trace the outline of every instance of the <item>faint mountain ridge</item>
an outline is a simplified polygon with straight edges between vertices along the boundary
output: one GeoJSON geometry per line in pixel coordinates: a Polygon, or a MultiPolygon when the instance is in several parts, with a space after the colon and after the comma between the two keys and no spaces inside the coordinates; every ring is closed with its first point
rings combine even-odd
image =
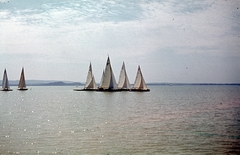
{"type": "MultiPolygon", "coordinates": [[[[84,85],[80,82],[66,81],[50,80],[26,80],[27,87],[28,86],[75,86],[84,85]]],[[[9,80],[10,87],[11,86],[18,86],[19,80],[9,80]]],[[[0,80],[0,83],[2,83],[2,80],[0,80]]]]}
{"type": "Polygon", "coordinates": [[[42,86],[75,86],[84,85],[82,83],[78,82],[66,82],[60,81],[56,81],[54,82],[47,83],[41,84],[39,85],[42,86]]]}

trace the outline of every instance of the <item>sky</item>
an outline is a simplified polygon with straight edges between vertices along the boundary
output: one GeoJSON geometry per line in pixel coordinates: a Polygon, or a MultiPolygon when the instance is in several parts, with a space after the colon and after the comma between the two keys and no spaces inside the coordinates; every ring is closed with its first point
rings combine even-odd
{"type": "Polygon", "coordinates": [[[207,83],[240,83],[240,0],[234,0],[122,0],[20,0],[0,0],[0,70],[8,69],[7,70],[9,80],[18,80],[20,77],[21,68],[24,67],[26,80],[59,80],[81,82],[85,82],[90,62],[91,62],[94,75],[97,83],[99,83],[106,64],[107,58],[109,55],[116,80],[118,80],[123,60],[125,64],[130,83],[134,83],[137,71],[138,65],[140,65],[144,78],[147,83],[154,82],[207,83]]]}

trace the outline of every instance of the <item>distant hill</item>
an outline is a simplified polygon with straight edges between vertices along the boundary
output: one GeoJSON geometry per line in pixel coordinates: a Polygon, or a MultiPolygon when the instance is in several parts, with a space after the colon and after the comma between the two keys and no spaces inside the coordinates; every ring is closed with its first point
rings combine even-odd
{"type": "Polygon", "coordinates": [[[76,82],[69,83],[68,81],[68,83],[60,81],[56,81],[58,82],[52,82],[48,83],[40,84],[40,86],[75,86],[84,85],[82,83],[76,82]]]}
{"type": "MultiPolygon", "coordinates": [[[[27,87],[28,86],[76,86],[85,85],[79,82],[65,81],[46,80],[26,80],[27,87]]],[[[18,86],[19,81],[17,80],[10,80],[9,82],[10,86],[18,86]]],[[[0,80],[0,83],[2,83],[2,80],[0,80]]]]}

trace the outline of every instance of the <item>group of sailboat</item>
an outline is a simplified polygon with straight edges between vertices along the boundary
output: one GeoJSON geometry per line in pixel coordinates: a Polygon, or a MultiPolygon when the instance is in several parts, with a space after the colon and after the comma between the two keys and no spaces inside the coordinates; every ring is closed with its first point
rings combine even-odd
{"type": "Polygon", "coordinates": [[[118,84],[116,83],[115,76],[114,76],[110,61],[110,59],[108,56],[106,65],[102,75],[101,81],[99,86],[97,87],[92,71],[92,67],[90,62],[90,64],[87,78],[85,86],[83,89],[76,88],[73,90],[78,91],[150,91],[147,87],[141,71],[140,66],[138,66],[137,76],[136,77],[133,87],[131,88],[126,71],[125,65],[123,61],[123,64],[120,73],[118,84]]]}
{"type": "MultiPolygon", "coordinates": [[[[2,89],[0,90],[5,91],[12,91],[12,89],[10,89],[10,87],[9,83],[6,69],[5,68],[4,72],[2,84],[2,89]]],[[[27,90],[28,90],[28,87],[27,89],[25,79],[24,72],[24,68],[22,68],[21,74],[18,86],[18,90],[24,90],[22,91],[27,90]]]]}
{"type": "MultiPolygon", "coordinates": [[[[132,88],[129,82],[124,62],[123,63],[120,73],[118,84],[116,83],[115,76],[114,76],[110,61],[110,59],[108,56],[106,66],[103,72],[100,84],[97,88],[97,86],[92,70],[92,66],[90,62],[87,78],[86,83],[83,89],[76,88],[73,90],[78,91],[150,91],[147,87],[141,71],[140,66],[138,66],[138,69],[136,77],[134,84],[132,88]]],[[[4,72],[2,84],[2,91],[11,91],[9,83],[6,69],[5,68],[4,72]]],[[[27,90],[24,73],[24,68],[22,68],[21,74],[18,86],[18,90],[27,90]]]]}

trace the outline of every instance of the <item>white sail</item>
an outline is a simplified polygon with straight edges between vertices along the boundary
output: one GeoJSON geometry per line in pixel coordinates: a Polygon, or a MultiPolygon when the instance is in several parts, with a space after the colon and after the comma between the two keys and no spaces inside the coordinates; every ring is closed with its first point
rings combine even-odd
{"type": "Polygon", "coordinates": [[[22,70],[19,83],[18,88],[19,89],[26,89],[26,85],[24,73],[24,68],[22,68],[22,70]]]}
{"type": "Polygon", "coordinates": [[[2,84],[2,88],[5,89],[9,89],[10,88],[8,80],[7,73],[6,69],[5,68],[4,72],[2,84]]]}
{"type": "Polygon", "coordinates": [[[89,69],[87,77],[86,83],[84,88],[87,89],[96,89],[97,88],[96,85],[95,79],[92,72],[92,67],[90,62],[90,64],[89,69]]]}
{"type": "Polygon", "coordinates": [[[92,87],[93,89],[97,89],[97,87],[96,82],[94,77],[93,75],[92,80],[93,86],[92,87]]]}
{"type": "Polygon", "coordinates": [[[140,66],[138,66],[138,69],[136,77],[134,84],[133,89],[140,90],[148,90],[148,88],[147,87],[144,79],[141,71],[140,66]]]}
{"type": "Polygon", "coordinates": [[[118,87],[120,89],[130,89],[130,85],[126,71],[124,62],[123,61],[122,69],[121,69],[119,78],[118,87]]]}
{"type": "Polygon", "coordinates": [[[5,68],[4,72],[2,84],[2,90],[5,91],[10,91],[13,89],[10,89],[9,83],[7,75],[7,72],[5,68]]]}
{"type": "Polygon", "coordinates": [[[103,71],[101,79],[99,86],[99,89],[102,85],[105,74],[103,69],[103,71]]]}
{"type": "Polygon", "coordinates": [[[102,83],[99,87],[99,88],[104,89],[117,89],[117,84],[112,70],[109,57],[108,57],[104,73],[105,74],[101,77],[103,77],[102,83]]]}

